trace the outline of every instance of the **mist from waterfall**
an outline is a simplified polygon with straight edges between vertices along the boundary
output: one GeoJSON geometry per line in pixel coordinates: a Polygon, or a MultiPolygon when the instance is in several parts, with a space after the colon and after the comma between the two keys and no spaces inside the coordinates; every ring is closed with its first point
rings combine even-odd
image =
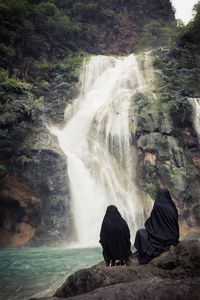
{"type": "Polygon", "coordinates": [[[145,89],[145,82],[141,73],[135,56],[132,54],[126,57],[98,56],[93,56],[85,61],[81,75],[80,82],[80,90],[78,99],[74,100],[72,104],[67,107],[65,114],[66,124],[63,129],[53,128],[51,130],[58,138],[60,146],[67,157],[69,175],[76,235],[74,239],[78,246],[93,246],[98,244],[100,228],[104,214],[108,205],[112,204],[116,205],[130,227],[132,239],[133,240],[137,229],[143,226],[146,218],[152,206],[152,202],[148,196],[138,190],[136,183],[136,175],[137,153],[135,148],[131,143],[131,133],[134,134],[134,113],[130,113],[130,105],[133,100],[134,94],[145,89]]]}
{"type": "Polygon", "coordinates": [[[199,144],[200,142],[200,98],[189,98],[189,102],[190,102],[193,108],[193,121],[194,127],[196,131],[198,138],[199,144]]]}

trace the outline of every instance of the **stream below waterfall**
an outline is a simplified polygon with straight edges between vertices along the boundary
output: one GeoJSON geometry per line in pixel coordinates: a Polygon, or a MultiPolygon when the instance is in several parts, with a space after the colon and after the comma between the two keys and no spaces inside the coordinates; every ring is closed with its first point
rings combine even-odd
{"type": "Polygon", "coordinates": [[[89,267],[102,260],[101,250],[100,248],[80,249],[50,248],[28,248],[26,249],[20,249],[0,250],[0,300],[25,300],[34,297],[50,296],[54,294],[57,288],[61,286],[62,284],[70,274],[82,268],[89,267]]]}

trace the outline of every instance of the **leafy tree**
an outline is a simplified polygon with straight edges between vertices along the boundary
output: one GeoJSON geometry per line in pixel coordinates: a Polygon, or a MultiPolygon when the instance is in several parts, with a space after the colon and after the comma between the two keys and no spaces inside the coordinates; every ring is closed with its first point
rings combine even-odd
{"type": "Polygon", "coordinates": [[[166,46],[171,47],[176,41],[181,29],[181,27],[177,27],[172,24],[168,24],[170,25],[163,24],[163,22],[158,20],[154,20],[144,25],[144,26],[142,35],[139,43],[136,49],[141,50],[147,48],[154,48],[162,46],[166,46]]]}
{"type": "Polygon", "coordinates": [[[194,18],[189,22],[185,28],[183,28],[182,36],[180,44],[182,46],[187,46],[192,48],[197,51],[200,43],[200,30],[199,32],[200,24],[200,1],[194,6],[193,10],[194,14],[194,18]]]}

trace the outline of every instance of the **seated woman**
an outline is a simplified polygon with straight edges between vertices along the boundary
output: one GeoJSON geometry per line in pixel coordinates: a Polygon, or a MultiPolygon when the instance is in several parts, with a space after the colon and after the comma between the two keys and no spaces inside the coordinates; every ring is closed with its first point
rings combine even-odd
{"type": "Polygon", "coordinates": [[[99,241],[102,246],[103,250],[103,256],[107,266],[122,265],[126,264],[130,255],[132,254],[131,250],[130,233],[129,228],[126,222],[122,217],[119,212],[116,206],[111,205],[107,207],[106,213],[103,220],[100,233],[100,241],[99,241]]]}
{"type": "Polygon", "coordinates": [[[169,192],[167,189],[160,189],[157,193],[154,205],[150,216],[145,223],[145,229],[141,229],[137,231],[134,245],[138,252],[138,260],[140,264],[146,264],[155,257],[160,255],[164,251],[168,250],[171,245],[175,245],[178,243],[179,235],[178,216],[178,212],[169,192]]]}

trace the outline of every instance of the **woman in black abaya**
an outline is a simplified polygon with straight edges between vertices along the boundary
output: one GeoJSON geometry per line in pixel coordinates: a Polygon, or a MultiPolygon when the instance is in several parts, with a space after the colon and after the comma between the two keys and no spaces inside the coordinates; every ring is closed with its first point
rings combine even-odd
{"type": "Polygon", "coordinates": [[[140,264],[145,264],[155,257],[159,255],[163,252],[169,249],[170,245],[175,245],[178,243],[179,235],[178,216],[178,212],[169,192],[167,189],[160,189],[157,193],[154,205],[150,216],[145,223],[145,229],[141,229],[137,231],[134,245],[138,252],[138,260],[140,264]]]}
{"type": "Polygon", "coordinates": [[[115,265],[115,261],[119,261],[120,264],[124,264],[128,259],[131,254],[131,250],[130,249],[131,245],[130,238],[130,233],[129,228],[126,222],[122,217],[119,212],[116,206],[112,205],[107,207],[106,213],[103,220],[100,233],[100,241],[99,241],[102,246],[103,250],[103,256],[107,266],[111,265],[115,265]]]}

